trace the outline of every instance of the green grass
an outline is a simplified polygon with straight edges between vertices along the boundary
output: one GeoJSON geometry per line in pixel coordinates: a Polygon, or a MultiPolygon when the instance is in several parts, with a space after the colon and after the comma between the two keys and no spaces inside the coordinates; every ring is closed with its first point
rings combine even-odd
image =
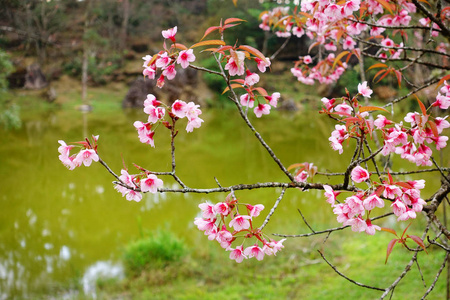
{"type": "MultiPolygon", "coordinates": [[[[387,244],[391,237],[386,233],[378,233],[374,236],[349,232],[334,233],[324,245],[323,236],[309,239],[291,239],[286,242],[286,248],[274,257],[265,257],[263,261],[247,260],[240,264],[228,259],[229,252],[224,251],[216,242],[210,242],[203,246],[199,245],[191,250],[191,255],[183,259],[179,264],[166,266],[156,269],[145,269],[139,276],[129,277],[122,281],[104,282],[99,286],[101,299],[107,299],[125,295],[132,299],[306,299],[374,299],[380,297],[383,292],[358,287],[338,275],[326,264],[317,251],[323,251],[327,259],[346,275],[360,283],[385,288],[391,284],[402,271],[411,258],[411,253],[400,246],[396,246],[387,264],[384,264],[387,244]]],[[[419,299],[427,290],[423,285],[417,266],[413,265],[412,269],[395,290],[393,299],[419,299]]],[[[419,263],[427,286],[431,284],[444,257],[443,252],[430,249],[429,254],[419,253],[419,263]]],[[[439,280],[430,299],[443,299],[445,294],[444,281],[439,280]]]]}

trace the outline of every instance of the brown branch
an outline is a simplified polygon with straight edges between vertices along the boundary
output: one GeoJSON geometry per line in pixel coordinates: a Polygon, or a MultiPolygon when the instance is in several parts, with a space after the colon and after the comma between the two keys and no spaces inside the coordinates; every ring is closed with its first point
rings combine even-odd
{"type": "Polygon", "coordinates": [[[275,211],[278,205],[281,201],[285,193],[287,187],[283,187],[282,191],[281,191],[280,195],[277,199],[273,206],[272,207],[269,213],[265,219],[263,223],[259,228],[261,230],[266,226],[269,221],[271,217],[275,211]]]}
{"type": "Polygon", "coordinates": [[[449,254],[448,251],[443,262],[440,268],[437,273],[433,282],[425,293],[421,299],[421,300],[426,299],[426,298],[428,295],[434,288],[436,284],[436,283],[440,276],[444,268],[449,257],[449,254]]]}
{"type": "Polygon", "coordinates": [[[412,1],[417,8],[425,14],[428,18],[439,26],[442,31],[442,33],[448,40],[450,37],[450,30],[433,14],[429,11],[420,3],[416,0],[412,0],[412,1]]]}
{"type": "Polygon", "coordinates": [[[373,286],[366,285],[358,282],[348,277],[342,273],[332,264],[326,259],[323,253],[319,250],[317,250],[321,256],[330,267],[339,275],[345,279],[358,286],[366,288],[371,289],[382,291],[385,291],[385,289],[380,288],[373,286]]]}

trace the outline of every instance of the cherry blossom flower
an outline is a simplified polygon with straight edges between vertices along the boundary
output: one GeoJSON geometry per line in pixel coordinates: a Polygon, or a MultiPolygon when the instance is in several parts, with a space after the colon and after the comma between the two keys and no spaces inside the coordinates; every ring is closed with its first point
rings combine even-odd
{"type": "Polygon", "coordinates": [[[258,74],[254,73],[247,69],[246,71],[245,84],[245,85],[249,86],[253,86],[255,84],[259,82],[260,78],[258,74]]]}
{"type": "Polygon", "coordinates": [[[248,247],[244,250],[244,254],[249,258],[254,257],[259,261],[261,261],[264,257],[264,253],[260,247],[256,244],[255,245],[248,247]]]}
{"type": "Polygon", "coordinates": [[[157,100],[155,96],[152,94],[148,94],[146,100],[144,102],[144,109],[148,106],[152,106],[156,107],[162,104],[161,103],[161,102],[157,100]]]}
{"type": "Polygon", "coordinates": [[[249,215],[252,217],[256,217],[260,215],[260,212],[264,209],[264,205],[260,204],[253,206],[249,204],[246,205],[246,206],[249,211],[249,215]]]}
{"type": "Polygon", "coordinates": [[[351,225],[351,227],[352,231],[357,232],[359,232],[366,231],[367,227],[367,223],[360,217],[356,217],[358,218],[354,218],[350,219],[343,224],[346,225],[351,225]]]}
{"type": "Polygon", "coordinates": [[[149,123],[143,123],[139,121],[135,121],[133,125],[137,129],[139,138],[141,143],[142,143],[148,144],[155,148],[153,137],[155,133],[151,129],[151,124],[149,123]]]}
{"type": "Polygon", "coordinates": [[[327,185],[323,185],[325,191],[324,195],[327,199],[326,201],[332,205],[332,206],[334,205],[336,201],[336,196],[340,193],[334,191],[331,186],[327,185]]]}
{"type": "Polygon", "coordinates": [[[159,55],[159,57],[156,61],[156,67],[159,68],[163,69],[170,63],[170,59],[167,52],[162,53],[164,54],[159,55]]]}
{"type": "Polygon", "coordinates": [[[165,113],[165,109],[162,107],[156,107],[149,105],[144,108],[144,112],[148,114],[148,122],[153,124],[164,118],[165,113]]]}
{"type": "Polygon", "coordinates": [[[99,158],[95,150],[91,149],[84,149],[79,152],[75,159],[73,159],[73,163],[78,166],[82,164],[83,164],[86,166],[90,166],[92,162],[93,161],[98,162],[99,158]]]}
{"type": "Polygon", "coordinates": [[[183,118],[186,116],[187,106],[186,102],[185,102],[181,100],[176,100],[172,105],[172,107],[171,112],[176,116],[179,118],[183,118]]]}
{"type": "Polygon", "coordinates": [[[360,166],[358,166],[354,168],[351,173],[351,177],[354,182],[360,183],[365,181],[369,179],[370,175],[367,170],[366,170],[360,166]]]}
{"type": "Polygon", "coordinates": [[[312,63],[312,59],[310,55],[306,55],[308,56],[304,56],[303,59],[303,63],[308,64],[312,63]]]}
{"type": "Polygon", "coordinates": [[[214,209],[214,205],[211,204],[207,202],[206,202],[198,205],[198,206],[203,212],[202,216],[203,216],[204,219],[211,219],[209,220],[215,219],[216,215],[216,211],[214,209]]]}
{"type": "Polygon", "coordinates": [[[202,122],[203,124],[204,120],[198,117],[194,118],[192,118],[192,119],[188,121],[186,128],[187,133],[188,132],[192,132],[194,128],[200,128],[202,122]]]}
{"type": "Polygon", "coordinates": [[[259,118],[263,115],[267,115],[271,113],[270,112],[271,106],[267,104],[257,104],[259,105],[255,107],[254,110],[255,115],[259,118]]]}
{"type": "Polygon", "coordinates": [[[166,39],[171,39],[173,43],[174,41],[175,43],[175,36],[177,32],[177,26],[176,26],[172,28],[167,30],[163,30],[162,32],[162,36],[166,39]]]}
{"type": "Polygon", "coordinates": [[[140,184],[141,186],[141,191],[144,192],[156,193],[158,188],[159,187],[163,186],[163,181],[153,174],[149,174],[147,177],[147,178],[141,180],[140,184]]]}
{"type": "Polygon", "coordinates": [[[234,249],[230,248],[231,252],[229,258],[230,256],[230,259],[234,260],[238,263],[241,263],[245,257],[246,260],[247,258],[247,257],[244,253],[243,246],[241,245],[239,246],[238,246],[234,249]]]}
{"type": "Polygon", "coordinates": [[[384,201],[380,198],[374,193],[365,199],[364,198],[363,204],[365,209],[369,211],[377,207],[381,208],[384,207],[384,201]]]}
{"type": "Polygon", "coordinates": [[[188,67],[190,62],[194,62],[196,58],[194,54],[193,53],[193,49],[187,49],[189,50],[184,50],[180,52],[178,57],[177,59],[177,63],[181,65],[183,69],[187,68],[188,67]]]}
{"type": "Polygon", "coordinates": [[[381,230],[381,228],[379,226],[375,225],[372,224],[370,219],[366,219],[366,227],[365,232],[370,235],[374,235],[376,231],[377,230],[381,230]]]}
{"type": "Polygon", "coordinates": [[[234,53],[235,55],[229,58],[228,63],[226,64],[224,68],[229,71],[230,76],[236,76],[236,75],[240,76],[244,74],[245,70],[244,62],[245,58],[245,53],[241,51],[235,51],[234,53]]]}
{"type": "Polygon", "coordinates": [[[171,64],[173,65],[169,65],[167,68],[166,67],[162,73],[168,80],[171,80],[175,78],[176,76],[176,74],[175,65],[171,64]]]}
{"type": "Polygon", "coordinates": [[[370,95],[374,92],[368,87],[367,86],[367,81],[363,81],[365,82],[358,84],[358,93],[365,97],[370,98],[370,95]]]}
{"type": "Polygon", "coordinates": [[[437,106],[442,109],[448,109],[450,106],[450,97],[442,95],[439,92],[436,98],[436,100],[433,104],[432,102],[432,106],[437,106]]]}
{"type": "Polygon", "coordinates": [[[343,113],[349,115],[353,110],[353,108],[345,103],[341,103],[343,104],[340,104],[335,107],[335,111],[338,112],[343,113]]]}
{"type": "Polygon", "coordinates": [[[250,216],[242,215],[236,215],[234,219],[230,221],[229,226],[234,228],[234,230],[239,231],[244,230],[250,228],[250,222],[251,218],[250,216]]]}
{"type": "Polygon", "coordinates": [[[224,216],[227,216],[230,212],[231,211],[227,203],[223,202],[218,202],[220,203],[215,204],[214,209],[214,211],[217,211],[215,212],[224,216]]]}
{"type": "Polygon", "coordinates": [[[280,99],[280,93],[278,92],[273,93],[271,96],[265,96],[265,99],[268,100],[270,105],[274,107],[276,107],[278,103],[279,97],[280,99]]]}
{"type": "Polygon", "coordinates": [[[248,108],[253,108],[255,100],[247,93],[240,96],[240,101],[241,105],[246,106],[250,107],[248,108]]]}
{"type": "Polygon", "coordinates": [[[256,57],[255,60],[257,64],[257,66],[260,72],[264,73],[265,72],[267,67],[270,67],[271,63],[269,58],[267,56],[266,59],[266,63],[265,61],[261,59],[256,57]]]}
{"type": "Polygon", "coordinates": [[[305,171],[300,172],[298,175],[296,175],[294,179],[295,179],[295,181],[303,183],[306,182],[306,181],[309,176],[307,172],[305,171]]]}

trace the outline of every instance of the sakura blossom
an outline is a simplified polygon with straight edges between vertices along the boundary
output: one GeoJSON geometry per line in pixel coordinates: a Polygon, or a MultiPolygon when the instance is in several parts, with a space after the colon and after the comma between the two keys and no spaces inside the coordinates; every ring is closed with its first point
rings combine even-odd
{"type": "Polygon", "coordinates": [[[238,231],[244,230],[250,228],[250,224],[249,220],[251,220],[251,217],[246,215],[237,215],[234,219],[230,221],[229,226],[234,228],[237,232],[238,231]]]}
{"type": "Polygon", "coordinates": [[[261,211],[264,209],[264,205],[260,204],[253,206],[249,204],[246,205],[246,206],[249,211],[250,218],[251,217],[255,217],[259,216],[261,211]]]}
{"type": "Polygon", "coordinates": [[[260,78],[258,74],[250,72],[251,71],[247,70],[246,73],[247,74],[245,78],[245,84],[248,86],[252,86],[259,82],[260,78]]]}
{"type": "Polygon", "coordinates": [[[351,173],[351,177],[354,182],[359,183],[363,182],[368,180],[370,176],[369,172],[360,166],[356,166],[352,171],[351,173]]]}
{"type": "Polygon", "coordinates": [[[181,100],[177,100],[172,104],[172,108],[171,110],[173,114],[179,118],[183,118],[186,116],[187,106],[186,102],[185,102],[181,100]]]}
{"type": "Polygon", "coordinates": [[[239,246],[238,246],[234,249],[230,248],[231,252],[229,258],[236,261],[237,263],[241,263],[243,260],[243,259],[247,259],[247,257],[244,253],[243,246],[241,245],[239,246]]]}
{"type": "Polygon", "coordinates": [[[280,94],[279,92],[276,92],[274,93],[270,96],[265,96],[265,99],[268,100],[270,105],[274,107],[276,107],[278,103],[278,99],[279,100],[281,95],[280,94]]]}
{"type": "Polygon", "coordinates": [[[166,39],[171,39],[174,43],[175,41],[175,36],[177,32],[177,26],[176,26],[172,28],[167,30],[163,30],[162,32],[162,36],[166,39]]]}
{"type": "Polygon", "coordinates": [[[363,81],[365,82],[358,84],[358,93],[365,97],[370,98],[370,96],[373,92],[367,85],[367,81],[363,81]]]}
{"type": "Polygon", "coordinates": [[[187,68],[191,62],[194,62],[196,58],[194,54],[193,53],[193,49],[187,49],[189,50],[184,50],[180,52],[178,57],[177,59],[177,63],[181,65],[183,69],[187,68]]]}
{"type": "Polygon", "coordinates": [[[91,149],[83,149],[85,150],[81,150],[73,160],[73,163],[77,166],[83,164],[86,166],[90,166],[92,162],[93,161],[98,162],[99,160],[99,158],[95,150],[91,149]]]}
{"type": "Polygon", "coordinates": [[[163,185],[163,181],[156,176],[157,175],[150,174],[146,177],[148,178],[141,179],[140,183],[141,189],[142,192],[146,192],[155,193],[158,191],[158,187],[164,186],[163,185]]]}
{"type": "Polygon", "coordinates": [[[258,260],[261,261],[264,257],[264,253],[260,247],[256,244],[255,245],[248,247],[244,250],[244,254],[250,258],[254,257],[258,260]]]}
{"type": "Polygon", "coordinates": [[[256,116],[256,117],[260,118],[262,115],[266,115],[270,114],[270,110],[271,106],[267,104],[257,104],[259,105],[254,108],[254,112],[256,116]]]}

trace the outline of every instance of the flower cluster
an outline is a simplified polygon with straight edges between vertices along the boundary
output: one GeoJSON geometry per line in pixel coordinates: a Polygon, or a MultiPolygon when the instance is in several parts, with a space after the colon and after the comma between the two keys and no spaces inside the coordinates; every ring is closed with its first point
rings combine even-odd
{"type": "Polygon", "coordinates": [[[253,218],[259,216],[264,207],[260,204],[255,205],[245,204],[241,204],[229,194],[224,202],[220,202],[214,205],[207,202],[199,204],[199,207],[202,211],[202,216],[195,219],[194,224],[207,235],[209,240],[218,242],[226,251],[230,251],[229,258],[239,263],[246,259],[254,257],[258,260],[262,260],[265,255],[274,255],[284,247],[283,243],[285,239],[278,241],[265,239],[260,229],[253,227],[253,218]],[[254,237],[257,242],[249,246],[244,249],[244,244],[247,240],[254,237]],[[242,205],[245,207],[246,214],[240,214],[237,206],[242,205]],[[233,248],[231,244],[240,238],[244,238],[242,242],[233,248]]]}
{"type": "Polygon", "coordinates": [[[130,175],[126,169],[122,169],[119,178],[122,184],[116,184],[114,187],[117,191],[121,193],[123,197],[130,201],[133,200],[137,202],[141,201],[142,197],[142,192],[156,193],[158,188],[163,186],[163,181],[153,174],[147,172],[143,174],[134,175],[130,175]]]}
{"type": "Polygon", "coordinates": [[[171,80],[175,78],[176,74],[175,64],[179,64],[184,69],[197,59],[193,53],[193,49],[189,49],[183,45],[176,42],[175,36],[177,32],[177,27],[176,27],[162,31],[162,36],[166,39],[172,40],[173,44],[170,49],[166,49],[166,46],[164,42],[165,50],[159,52],[159,53],[152,56],[148,55],[142,58],[144,60],[143,67],[144,67],[143,74],[146,77],[150,79],[155,79],[158,69],[162,70],[157,82],[157,86],[160,88],[164,87],[165,79],[171,80]]]}
{"type": "MultiPolygon", "coordinates": [[[[261,14],[261,29],[267,31],[273,30],[278,37],[289,37],[293,35],[299,38],[305,35],[312,41],[309,51],[314,47],[321,47],[315,66],[308,66],[312,61],[302,56],[291,71],[303,84],[313,84],[315,80],[327,84],[337,81],[346,68],[346,64],[339,61],[346,55],[362,55],[357,46],[357,39],[365,39],[368,35],[372,42],[378,42],[380,46],[378,52],[373,55],[382,61],[399,59],[404,50],[404,43],[396,44],[387,31],[388,27],[408,26],[412,18],[411,14],[416,12],[416,6],[408,1],[397,1],[386,3],[378,1],[362,1],[358,0],[338,1],[313,1],[302,1],[300,8],[291,13],[289,7],[277,7],[261,14]],[[334,54],[341,50],[343,55],[334,54]],[[329,55],[323,56],[327,51],[329,55]]],[[[433,30],[428,30],[434,38],[440,33],[439,26],[428,18],[423,18],[418,21],[425,29],[433,24],[433,30]]],[[[418,37],[422,39],[422,32],[415,31],[418,37]]],[[[407,38],[407,33],[402,31],[402,36],[407,38]]],[[[397,33],[394,29],[392,36],[397,33]]]]}
{"type": "Polygon", "coordinates": [[[445,81],[443,86],[438,93],[436,100],[433,104],[431,105],[435,107],[436,106],[442,109],[448,109],[450,106],[450,84],[449,84],[445,81]]]}
{"type": "Polygon", "coordinates": [[[170,128],[170,124],[164,120],[166,113],[166,109],[168,109],[170,117],[175,121],[177,119],[186,117],[188,119],[188,123],[186,129],[187,132],[192,132],[194,128],[199,128],[203,120],[198,116],[203,113],[199,108],[199,106],[192,102],[187,103],[181,100],[176,100],[171,107],[167,107],[163,102],[157,100],[153,94],[148,94],[147,98],[144,102],[144,111],[148,116],[147,124],[140,121],[135,121],[133,126],[137,129],[140,141],[155,147],[153,138],[155,133],[152,129],[155,125],[159,125],[161,123],[168,128],[170,128]]]}
{"type": "Polygon", "coordinates": [[[68,145],[62,140],[57,141],[61,145],[58,149],[60,162],[61,161],[70,171],[83,164],[86,166],[91,166],[92,161],[99,162],[99,157],[97,153],[97,143],[99,136],[92,136],[93,141],[91,142],[86,139],[86,141],[76,142],[77,145],[78,143],[81,147],[80,151],[76,154],[70,155],[70,151],[77,146],[73,145],[68,145]]]}
{"type": "Polygon", "coordinates": [[[352,170],[351,175],[352,180],[357,183],[366,182],[370,184],[370,188],[364,192],[359,192],[347,197],[343,203],[338,202],[337,197],[340,193],[333,190],[331,186],[324,185],[326,201],[331,204],[333,211],[337,216],[337,221],[341,223],[345,226],[350,225],[354,232],[365,232],[370,235],[374,235],[376,230],[380,230],[380,227],[372,224],[369,216],[372,210],[376,208],[383,208],[385,204],[383,198],[392,201],[391,207],[398,221],[403,221],[416,218],[416,213],[422,211],[423,207],[426,203],[420,196],[420,190],[424,188],[425,184],[424,180],[401,182],[393,182],[392,178],[389,174],[389,180],[379,183],[370,181],[370,175],[368,171],[358,165],[352,170]]]}
{"type": "MultiPolygon", "coordinates": [[[[358,103],[356,95],[352,100],[347,97],[342,97],[342,103],[338,103],[336,99],[331,99],[323,98],[322,101],[325,107],[324,112],[329,114],[333,113],[342,116],[341,122],[346,124],[344,125],[337,124],[329,139],[331,147],[336,151],[343,153],[342,143],[349,138],[359,138],[361,134],[371,134],[375,130],[381,131],[383,141],[383,148],[380,153],[385,156],[391,153],[399,154],[402,158],[414,163],[418,166],[428,166],[432,165],[431,157],[432,151],[427,144],[435,144],[437,151],[447,146],[448,137],[441,134],[444,129],[450,127],[450,123],[446,120],[447,116],[443,118],[439,117],[433,118],[428,114],[423,104],[419,101],[422,110],[421,113],[415,112],[408,112],[404,119],[405,125],[403,122],[397,123],[388,119],[382,115],[378,115],[376,120],[372,121],[369,117],[367,107],[361,107],[358,103]]],[[[362,95],[369,98],[373,91],[368,87],[366,82],[358,85],[358,95],[362,95]]],[[[437,101],[431,106],[438,106],[445,102],[446,96],[441,96],[442,102],[437,101]]],[[[448,93],[449,86],[445,85],[440,91],[448,93]]]]}

